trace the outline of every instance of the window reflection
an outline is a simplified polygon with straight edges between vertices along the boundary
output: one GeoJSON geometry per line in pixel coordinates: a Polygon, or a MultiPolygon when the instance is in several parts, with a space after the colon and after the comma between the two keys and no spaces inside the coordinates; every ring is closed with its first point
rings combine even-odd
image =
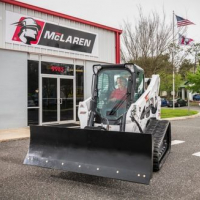
{"type": "Polygon", "coordinates": [[[39,109],[37,108],[30,108],[32,109],[28,109],[28,125],[38,125],[39,123],[39,109]]]}
{"type": "Polygon", "coordinates": [[[78,108],[79,102],[84,100],[84,66],[78,65],[76,65],[76,120],[79,121],[78,116],[78,108]]]}
{"type": "Polygon", "coordinates": [[[73,92],[73,80],[71,79],[60,79],[60,119],[61,121],[66,120],[73,120],[74,118],[74,109],[73,92]]]}
{"type": "Polygon", "coordinates": [[[38,107],[39,105],[39,86],[38,82],[39,72],[39,62],[37,61],[33,61],[29,60],[28,63],[28,107],[38,107]]]}
{"type": "Polygon", "coordinates": [[[44,122],[48,122],[57,121],[57,78],[42,78],[42,117],[43,115],[42,121],[44,122]]]}

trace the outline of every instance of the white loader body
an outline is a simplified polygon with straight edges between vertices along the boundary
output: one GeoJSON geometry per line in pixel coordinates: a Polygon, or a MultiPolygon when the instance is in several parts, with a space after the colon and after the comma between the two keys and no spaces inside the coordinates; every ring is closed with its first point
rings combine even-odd
{"type": "MultiPolygon", "coordinates": [[[[161,100],[159,96],[159,92],[160,80],[159,75],[152,75],[152,77],[150,83],[143,94],[140,97],[136,102],[131,105],[127,112],[126,119],[126,127],[125,131],[128,132],[140,132],[135,122],[130,119],[134,117],[137,121],[143,130],[145,130],[147,123],[150,118],[155,118],[159,120],[160,119],[161,109],[161,100]],[[145,114],[143,118],[141,120],[142,113],[143,113],[152,106],[156,109],[156,113],[149,112],[149,117],[145,114]]],[[[84,129],[87,125],[88,120],[90,112],[90,102],[91,98],[89,98],[84,101],[79,103],[78,116],[80,120],[80,125],[81,129],[84,129]]],[[[109,130],[112,131],[119,131],[119,125],[109,125],[109,130]]],[[[102,126],[107,129],[107,125],[103,124],[103,125],[95,123],[94,126],[102,126]]]]}

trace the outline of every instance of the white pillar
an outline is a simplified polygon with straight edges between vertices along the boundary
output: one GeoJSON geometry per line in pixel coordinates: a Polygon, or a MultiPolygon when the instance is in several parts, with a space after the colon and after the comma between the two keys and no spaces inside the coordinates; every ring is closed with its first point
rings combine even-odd
{"type": "Polygon", "coordinates": [[[185,88],[182,88],[182,93],[181,91],[182,95],[182,99],[186,100],[185,99],[185,88]]]}

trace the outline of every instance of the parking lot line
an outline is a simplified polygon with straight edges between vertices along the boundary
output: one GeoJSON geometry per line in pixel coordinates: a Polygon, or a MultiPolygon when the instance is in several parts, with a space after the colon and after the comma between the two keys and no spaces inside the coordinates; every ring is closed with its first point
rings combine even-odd
{"type": "Polygon", "coordinates": [[[171,143],[171,145],[174,145],[184,143],[186,141],[177,140],[173,140],[171,143]]]}
{"type": "Polygon", "coordinates": [[[198,156],[200,157],[200,152],[198,152],[191,155],[198,156]]]}

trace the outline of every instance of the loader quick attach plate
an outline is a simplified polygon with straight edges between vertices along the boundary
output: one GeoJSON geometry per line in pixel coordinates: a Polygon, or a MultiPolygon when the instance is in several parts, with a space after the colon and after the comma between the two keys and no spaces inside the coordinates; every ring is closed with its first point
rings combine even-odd
{"type": "Polygon", "coordinates": [[[43,126],[31,126],[30,128],[31,132],[30,145],[28,153],[24,161],[24,164],[38,166],[47,168],[64,170],[81,173],[117,179],[146,184],[148,185],[152,176],[153,166],[153,153],[152,134],[145,134],[125,132],[103,131],[95,130],[78,129],[43,126]]]}

